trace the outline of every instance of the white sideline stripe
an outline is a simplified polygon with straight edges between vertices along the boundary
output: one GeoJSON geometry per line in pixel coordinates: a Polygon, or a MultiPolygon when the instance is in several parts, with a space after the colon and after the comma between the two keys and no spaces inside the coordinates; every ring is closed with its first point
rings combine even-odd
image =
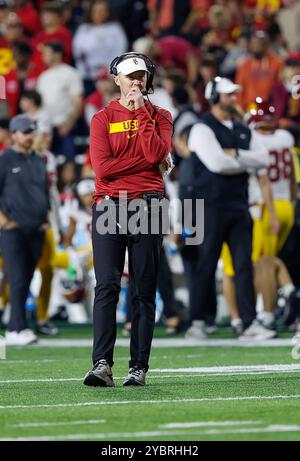
{"type": "Polygon", "coordinates": [[[4,409],[5,410],[9,409],[34,408],[61,408],[74,407],[95,406],[118,405],[147,404],[160,404],[199,403],[203,402],[226,401],[236,401],[259,400],[268,400],[291,399],[300,399],[300,394],[292,395],[258,396],[247,396],[225,397],[204,398],[184,399],[177,399],[173,400],[169,399],[165,400],[138,400],[116,401],[99,401],[75,403],[46,404],[26,405],[0,405],[0,409],[4,409]]]}
{"type": "MultiPolygon", "coordinates": [[[[200,377],[209,376],[242,375],[282,373],[289,373],[300,372],[300,365],[294,364],[275,364],[273,365],[233,366],[211,367],[202,367],[170,369],[154,369],[149,373],[198,373],[196,374],[179,374],[160,376],[150,375],[147,377],[151,379],[164,378],[175,378],[186,377],[190,378],[198,376],[200,377]]],[[[46,383],[81,381],[84,377],[77,378],[50,378],[30,379],[0,380],[0,384],[25,383],[45,382],[46,383]]],[[[115,380],[120,380],[125,379],[125,375],[124,377],[114,377],[115,380]]]]}
{"type": "MultiPolygon", "coordinates": [[[[263,375],[269,374],[290,373],[300,373],[300,370],[278,370],[276,371],[261,371],[245,372],[241,371],[233,372],[206,373],[201,373],[197,371],[194,372],[198,374],[182,374],[162,375],[162,371],[160,375],[151,375],[146,378],[149,379],[165,379],[188,378],[202,377],[215,376],[224,376],[263,375]]],[[[49,378],[12,380],[0,380],[0,384],[37,383],[35,382],[45,383],[74,382],[78,382],[83,380],[83,376],[79,378],[49,378]]],[[[115,377],[114,375],[114,380],[124,380],[126,376],[122,377],[115,377]]]]}
{"type": "Polygon", "coordinates": [[[73,434],[53,436],[51,435],[22,437],[10,438],[0,438],[0,441],[61,441],[70,440],[99,439],[124,438],[140,438],[145,437],[187,435],[200,435],[227,434],[250,433],[296,432],[300,431],[300,426],[294,425],[271,425],[264,428],[250,428],[226,430],[218,430],[212,429],[205,431],[153,431],[145,432],[113,433],[79,434],[73,434]]]}
{"type": "Polygon", "coordinates": [[[170,423],[157,426],[160,428],[170,429],[185,428],[203,427],[214,426],[232,426],[249,425],[262,424],[262,421],[258,420],[259,421],[225,421],[221,422],[213,421],[191,422],[187,423],[170,423]]]}
{"type": "Polygon", "coordinates": [[[99,420],[74,421],[64,422],[38,422],[28,423],[12,424],[8,427],[21,428],[35,427],[62,426],[78,425],[95,424],[99,424],[104,423],[107,421],[103,419],[99,420]]]}
{"type": "Polygon", "coordinates": [[[0,438],[0,441],[60,441],[75,440],[73,441],[88,439],[105,439],[109,438],[109,440],[112,438],[135,438],[150,437],[161,436],[195,434],[199,434],[199,432],[175,431],[153,431],[149,432],[143,432],[121,433],[109,433],[87,434],[73,434],[53,436],[48,435],[40,436],[36,436],[9,438],[0,438]]]}
{"type": "Polygon", "coordinates": [[[61,382],[76,381],[80,381],[84,378],[41,378],[39,379],[30,379],[10,380],[2,380],[1,379],[0,384],[20,383],[33,383],[38,382],[42,383],[44,382],[48,383],[53,382],[61,382]]]}
{"type": "Polygon", "coordinates": [[[254,365],[228,366],[206,367],[200,367],[178,368],[168,368],[160,369],[158,368],[150,370],[153,372],[162,373],[188,372],[207,373],[220,373],[227,372],[232,373],[237,372],[241,372],[276,371],[300,371],[300,364],[275,364],[271,365],[254,365]]]}
{"type": "Polygon", "coordinates": [[[252,433],[263,433],[286,432],[299,432],[300,430],[300,426],[298,425],[270,425],[264,428],[250,428],[234,429],[230,430],[230,429],[223,430],[211,429],[204,432],[202,433],[208,435],[229,434],[252,433]]]}
{"type": "MultiPolygon", "coordinates": [[[[27,363],[41,363],[56,362],[60,359],[48,359],[34,360],[30,359],[26,360],[12,360],[0,359],[0,365],[8,364],[27,363]]],[[[152,361],[153,360],[157,360],[170,359],[170,357],[166,355],[162,355],[164,356],[151,356],[152,361]]],[[[124,361],[129,362],[129,357],[119,357],[117,362],[124,361]]],[[[86,363],[86,358],[78,358],[75,360],[80,361],[85,361],[86,363]]],[[[199,355],[195,355],[194,357],[200,357],[199,355]]],[[[187,357],[193,357],[191,356],[184,356],[187,357]]]]}
{"type": "Polygon", "coordinates": [[[9,360],[3,359],[5,360],[0,360],[0,364],[9,364],[26,363],[45,363],[54,362],[58,360],[50,359],[45,359],[37,360],[39,359],[33,360],[9,360]]]}
{"type": "MultiPolygon", "coordinates": [[[[154,348],[185,347],[201,346],[208,347],[252,347],[266,347],[291,346],[292,336],[291,338],[283,339],[277,339],[279,338],[257,341],[252,340],[226,339],[217,339],[197,340],[181,338],[174,339],[166,338],[157,338],[153,339],[152,345],[154,348]]],[[[73,339],[41,339],[37,344],[30,346],[26,346],[31,348],[46,347],[92,347],[92,339],[83,339],[79,340],[73,339]]],[[[116,345],[122,347],[129,347],[129,339],[120,338],[116,340],[116,345]]]]}

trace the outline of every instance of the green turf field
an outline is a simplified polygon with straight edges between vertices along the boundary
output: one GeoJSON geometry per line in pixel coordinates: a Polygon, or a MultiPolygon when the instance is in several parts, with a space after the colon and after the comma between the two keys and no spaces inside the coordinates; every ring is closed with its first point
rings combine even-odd
{"type": "MultiPolygon", "coordinates": [[[[220,440],[300,440],[300,359],[293,359],[291,355],[292,347],[287,340],[286,346],[270,347],[229,347],[225,346],[205,347],[201,346],[177,347],[167,339],[163,347],[153,347],[151,359],[151,369],[147,377],[147,385],[142,388],[122,387],[122,381],[127,372],[128,347],[116,347],[114,372],[116,388],[89,388],[82,385],[82,377],[90,369],[91,346],[80,346],[79,340],[92,337],[90,328],[77,326],[61,332],[59,339],[68,338],[76,342],[71,347],[53,347],[49,341],[47,346],[32,346],[25,348],[8,348],[6,360],[0,360],[0,415],[1,439],[50,440],[155,440],[159,441],[220,440]]],[[[220,332],[215,337],[229,337],[228,333],[220,332]]],[[[158,331],[156,336],[163,337],[162,331],[158,331]]]]}

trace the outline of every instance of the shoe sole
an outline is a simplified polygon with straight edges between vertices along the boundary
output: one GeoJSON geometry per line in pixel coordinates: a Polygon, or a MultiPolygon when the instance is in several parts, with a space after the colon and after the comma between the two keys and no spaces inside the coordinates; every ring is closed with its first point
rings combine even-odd
{"type": "Polygon", "coordinates": [[[129,380],[124,382],[123,385],[124,386],[145,386],[145,383],[141,383],[133,379],[131,379],[129,380]]]}
{"type": "Polygon", "coordinates": [[[32,345],[37,343],[38,341],[39,340],[36,339],[32,340],[32,341],[20,344],[21,343],[13,343],[15,342],[10,343],[9,341],[6,341],[6,345],[9,346],[13,346],[17,347],[26,346],[32,345]]]}
{"type": "Polygon", "coordinates": [[[109,383],[103,379],[102,379],[92,374],[86,376],[83,382],[84,385],[95,387],[114,387],[115,385],[113,381],[109,383]]]}
{"type": "Polygon", "coordinates": [[[240,336],[238,339],[241,341],[253,340],[254,341],[260,341],[272,339],[277,337],[277,336],[276,332],[275,334],[262,336],[256,335],[258,336],[240,336]]]}
{"type": "Polygon", "coordinates": [[[197,340],[199,341],[203,340],[207,340],[208,338],[208,336],[201,336],[201,337],[190,334],[186,334],[185,337],[185,339],[197,340]]]}

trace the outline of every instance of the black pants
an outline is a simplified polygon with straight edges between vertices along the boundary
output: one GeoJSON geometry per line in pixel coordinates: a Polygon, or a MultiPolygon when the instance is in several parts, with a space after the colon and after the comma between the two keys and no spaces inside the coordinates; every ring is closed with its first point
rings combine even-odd
{"type": "Polygon", "coordinates": [[[199,256],[195,269],[191,287],[191,320],[204,320],[206,308],[209,302],[210,290],[214,281],[215,273],[223,242],[227,242],[232,256],[235,273],[235,280],[237,301],[239,312],[245,326],[249,326],[256,316],[253,277],[253,270],[251,257],[252,249],[252,221],[248,211],[238,210],[224,210],[206,206],[205,208],[204,221],[205,225],[204,232],[204,241],[197,249],[199,256]]]}
{"type": "Polygon", "coordinates": [[[177,316],[178,313],[175,307],[175,296],[173,278],[172,274],[165,251],[164,247],[162,247],[158,275],[158,290],[161,296],[164,305],[163,310],[163,314],[167,319],[172,317],[177,316]]]}
{"type": "Polygon", "coordinates": [[[44,239],[44,231],[37,231],[29,233],[24,233],[20,228],[9,230],[2,230],[1,235],[1,249],[4,261],[4,266],[7,276],[10,292],[11,314],[8,326],[8,331],[16,331],[18,332],[27,328],[25,305],[34,271],[41,256],[44,239]]]}
{"type": "MultiPolygon", "coordinates": [[[[168,262],[164,246],[162,246],[161,250],[159,266],[158,271],[157,288],[161,296],[163,303],[163,316],[167,319],[178,315],[178,312],[175,306],[176,303],[172,273],[168,262]]],[[[131,323],[132,301],[132,283],[130,278],[129,280],[127,302],[127,312],[126,321],[131,323]]]]}
{"type": "MultiPolygon", "coordinates": [[[[188,289],[189,297],[189,302],[191,302],[192,296],[192,291],[197,283],[198,278],[197,271],[200,255],[200,247],[196,248],[193,246],[184,246],[181,250],[181,255],[184,268],[184,272],[185,282],[188,289]]],[[[205,322],[209,325],[214,324],[217,313],[217,300],[215,279],[212,279],[212,285],[206,288],[209,293],[208,301],[204,308],[203,314],[205,322]]]]}
{"type": "Polygon", "coordinates": [[[104,358],[112,367],[113,363],[113,351],[116,339],[116,309],[119,297],[121,276],[123,271],[126,248],[128,246],[129,262],[129,271],[132,284],[132,310],[131,319],[132,323],[130,347],[131,359],[129,363],[129,368],[137,365],[148,371],[150,352],[155,321],[155,300],[159,260],[162,242],[162,236],[157,234],[140,234],[128,236],[118,232],[114,235],[97,233],[96,222],[101,213],[94,206],[93,214],[92,238],[96,283],[93,318],[94,326],[93,363],[104,358]]]}

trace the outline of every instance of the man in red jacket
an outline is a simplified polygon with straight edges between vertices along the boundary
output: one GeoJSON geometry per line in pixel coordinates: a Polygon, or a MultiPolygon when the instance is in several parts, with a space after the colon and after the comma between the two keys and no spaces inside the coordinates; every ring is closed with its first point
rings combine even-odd
{"type": "MultiPolygon", "coordinates": [[[[149,205],[153,198],[159,199],[163,197],[164,187],[160,169],[162,164],[166,165],[171,146],[172,124],[170,113],[144,100],[143,94],[152,89],[152,82],[155,68],[150,59],[146,56],[135,53],[126,53],[112,61],[111,69],[115,82],[120,89],[120,98],[109,103],[106,107],[95,114],[91,122],[90,141],[90,153],[92,166],[96,175],[95,182],[92,235],[96,282],[94,308],[94,325],[93,368],[85,377],[84,385],[110,387],[114,386],[111,368],[113,364],[113,351],[116,338],[116,309],[124,263],[126,248],[128,248],[130,277],[133,282],[134,290],[132,301],[132,329],[131,334],[129,372],[124,385],[144,385],[148,364],[155,320],[155,306],[156,282],[162,239],[162,232],[135,233],[127,230],[136,214],[136,207],[133,213],[129,211],[134,199],[143,199],[148,211],[139,218],[150,222],[153,209],[149,205]],[[102,228],[104,211],[108,210],[115,228],[105,233],[102,228]],[[124,208],[126,213],[125,222],[123,218],[124,208]],[[126,202],[122,197],[126,194],[126,202]]],[[[139,225],[137,220],[135,230],[139,225]]]]}

